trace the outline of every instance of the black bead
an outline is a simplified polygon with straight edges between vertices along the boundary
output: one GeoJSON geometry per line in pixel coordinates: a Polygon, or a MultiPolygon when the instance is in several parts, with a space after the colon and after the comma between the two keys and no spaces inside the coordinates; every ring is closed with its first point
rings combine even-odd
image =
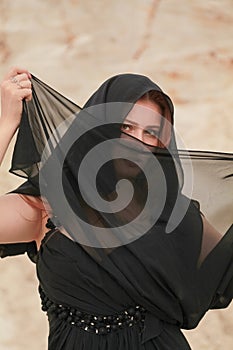
{"type": "Polygon", "coordinates": [[[47,307],[44,305],[43,304],[41,308],[42,310],[43,311],[47,311],[47,307]]]}
{"type": "Polygon", "coordinates": [[[109,322],[113,321],[114,317],[115,316],[110,315],[108,316],[107,317],[107,321],[109,322]]]}
{"type": "Polygon", "coordinates": [[[78,310],[76,310],[76,313],[75,313],[77,317],[81,318],[82,316],[82,312],[78,310]]]}
{"type": "Polygon", "coordinates": [[[61,304],[57,304],[51,301],[45,294],[39,285],[39,291],[41,298],[41,306],[42,310],[50,313],[54,313],[56,317],[62,320],[66,320],[70,325],[79,327],[84,330],[91,333],[95,334],[104,335],[108,334],[112,331],[116,331],[125,327],[130,327],[140,321],[142,326],[142,324],[144,321],[144,314],[146,311],[142,306],[128,307],[130,308],[124,311],[119,314],[103,316],[101,315],[93,315],[81,312],[73,307],[68,307],[61,304]]]}
{"type": "Polygon", "coordinates": [[[53,303],[49,300],[46,302],[46,306],[49,308],[53,303]]]}
{"type": "Polygon", "coordinates": [[[66,319],[68,316],[68,312],[66,311],[62,311],[62,312],[58,314],[58,318],[61,319],[66,319]]]}
{"type": "Polygon", "coordinates": [[[118,324],[119,321],[115,318],[113,321],[113,324],[118,324]]]}
{"type": "Polygon", "coordinates": [[[66,307],[62,305],[61,307],[59,304],[59,308],[60,312],[67,311],[67,308],[66,307]]]}
{"type": "Polygon", "coordinates": [[[124,316],[120,314],[119,316],[118,314],[118,320],[121,321],[124,319],[124,316]]]}
{"type": "Polygon", "coordinates": [[[84,320],[86,324],[90,324],[92,319],[92,316],[90,315],[86,315],[84,318],[84,320]]]}
{"type": "Polygon", "coordinates": [[[112,326],[111,324],[111,328],[114,332],[115,331],[119,329],[118,325],[114,324],[112,326]]]}
{"type": "Polygon", "coordinates": [[[142,317],[140,311],[136,311],[135,316],[137,320],[141,320],[142,317]]]}
{"type": "Polygon", "coordinates": [[[73,321],[73,317],[72,316],[68,316],[67,318],[67,322],[71,323],[73,321]]]}
{"type": "Polygon", "coordinates": [[[99,333],[102,334],[107,334],[107,329],[104,327],[100,327],[99,329],[99,333]]]}
{"type": "Polygon", "coordinates": [[[103,321],[103,317],[101,316],[97,316],[97,320],[98,322],[102,322],[103,321]]]}
{"type": "Polygon", "coordinates": [[[94,332],[95,334],[95,326],[91,325],[88,326],[88,327],[90,331],[94,332]]]}
{"type": "Polygon", "coordinates": [[[133,316],[135,313],[135,309],[132,307],[128,310],[128,314],[131,316],[133,316]]]}
{"type": "Polygon", "coordinates": [[[53,304],[49,307],[48,311],[51,312],[55,312],[57,310],[57,306],[54,304],[53,304]]]}

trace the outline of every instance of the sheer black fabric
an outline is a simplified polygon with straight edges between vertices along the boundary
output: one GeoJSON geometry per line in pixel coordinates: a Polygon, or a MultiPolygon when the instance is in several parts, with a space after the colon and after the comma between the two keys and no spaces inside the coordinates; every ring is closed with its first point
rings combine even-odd
{"type": "Polygon", "coordinates": [[[173,125],[173,106],[169,97],[155,84],[143,75],[123,74],[109,79],[95,92],[82,109],[33,76],[33,101],[24,104],[23,117],[13,155],[11,172],[27,178],[27,182],[14,192],[35,195],[43,195],[51,207],[52,219],[56,227],[45,236],[38,254],[37,270],[41,288],[51,301],[94,315],[110,315],[117,314],[131,305],[142,305],[146,310],[145,322],[142,330],[137,324],[105,335],[93,334],[54,315],[48,310],[50,326],[49,349],[117,350],[138,349],[182,350],[191,349],[179,329],[196,327],[208,309],[226,307],[233,297],[233,234],[232,223],[233,155],[213,152],[178,150],[173,125]],[[161,108],[162,114],[158,137],[165,143],[166,126],[171,124],[169,142],[163,146],[152,146],[136,139],[120,129],[126,117],[135,110],[135,102],[150,91],[156,91],[162,100],[161,108]],[[222,233],[222,237],[200,262],[201,252],[208,236],[203,228],[203,217],[207,218],[222,233]],[[79,177],[80,170],[87,154],[95,149],[95,154],[90,160],[83,177],[79,177]],[[143,166],[135,167],[130,163],[124,162],[126,157],[134,159],[139,162],[144,159],[143,166]],[[128,204],[123,208],[113,206],[120,197],[128,204]],[[93,194],[96,187],[98,194],[98,202],[93,194]],[[104,151],[100,146],[108,141],[104,151]],[[131,188],[133,197],[127,199],[131,188]],[[95,203],[101,203],[102,207],[98,207],[95,203]],[[127,183],[119,181],[126,178],[127,183]]]}

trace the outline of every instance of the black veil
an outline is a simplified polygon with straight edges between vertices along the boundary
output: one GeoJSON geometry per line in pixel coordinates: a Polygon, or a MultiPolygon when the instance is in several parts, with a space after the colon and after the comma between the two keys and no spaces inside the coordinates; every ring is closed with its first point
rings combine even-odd
{"type": "MultiPolygon", "coordinates": [[[[58,211],[57,205],[64,190],[68,203],[74,212],[83,219],[86,215],[82,208],[84,203],[80,190],[77,177],[79,167],[86,154],[96,146],[107,140],[120,138],[119,126],[132,108],[137,100],[150,91],[157,91],[163,96],[171,117],[172,133],[169,147],[165,149],[158,148],[150,149],[150,154],[154,154],[162,170],[168,192],[166,200],[170,202],[158,216],[160,220],[172,221],[172,217],[179,216],[179,212],[186,211],[189,205],[187,198],[195,200],[195,204],[199,207],[200,202],[202,213],[224,234],[233,222],[233,209],[232,196],[233,192],[232,163],[233,155],[215,152],[193,151],[183,149],[177,150],[173,119],[174,109],[171,99],[154,83],[148,77],[132,74],[121,74],[113,77],[104,82],[100,87],[81,108],[35,77],[32,77],[33,89],[33,99],[29,102],[24,102],[22,121],[20,126],[12,160],[11,172],[28,179],[27,183],[22,185],[21,190],[26,193],[39,196],[42,188],[42,194],[48,197],[48,187],[52,198],[46,198],[51,206],[54,218],[59,223],[59,211],[66,219],[60,217],[60,224],[65,225],[73,239],[74,217],[68,219],[63,206],[58,211]],[[62,169],[62,192],[56,197],[57,185],[55,180],[58,169],[62,169]],[[43,179],[40,184],[39,173],[43,179]],[[49,172],[50,180],[46,179],[49,172]]],[[[97,190],[104,196],[114,191],[117,181],[114,175],[113,167],[109,159],[101,172],[96,173],[97,190]]],[[[112,226],[114,219],[112,215],[96,211],[95,215],[101,215],[106,226],[112,226]]],[[[95,171],[96,163],[88,167],[85,177],[86,187],[90,189],[89,179],[95,171]]],[[[103,150],[98,150],[94,157],[101,158],[103,150]]],[[[160,179],[154,180],[154,187],[159,187],[160,179]]],[[[138,187],[143,186],[143,174],[141,174],[141,183],[138,187]]],[[[145,152],[141,150],[136,145],[136,152],[145,152]]],[[[128,154],[134,152],[135,150],[128,150],[128,154]]],[[[140,184],[140,175],[136,179],[140,184]]],[[[124,149],[119,148],[119,154],[124,149]]],[[[172,224],[169,230],[172,231],[172,224]]]]}
{"type": "MultiPolygon", "coordinates": [[[[174,109],[171,99],[149,78],[134,74],[122,74],[111,78],[101,85],[82,109],[34,76],[32,77],[33,97],[30,102],[24,102],[22,120],[19,130],[12,160],[11,172],[28,180],[13,192],[43,197],[50,207],[51,220],[61,233],[68,233],[69,237],[59,248],[68,247],[62,254],[77,254],[79,250],[101,266],[124,291],[161,319],[190,329],[197,324],[208,308],[228,306],[233,294],[233,232],[232,228],[233,214],[233,154],[188,150],[177,146],[173,119],[174,109]],[[162,112],[159,136],[164,143],[164,147],[148,145],[127,134],[125,138],[121,126],[140,98],[151,91],[158,93],[166,107],[162,112]],[[222,238],[214,245],[200,265],[199,260],[203,244],[208,241],[203,224],[203,218],[207,218],[222,234],[222,238]],[[168,144],[162,140],[167,122],[170,127],[170,136],[168,144]]],[[[43,249],[47,259],[39,261],[40,274],[44,274],[43,289],[58,302],[63,298],[61,291],[69,282],[54,277],[58,273],[49,247],[43,249]],[[55,287],[50,293],[52,283],[55,287]],[[56,283],[62,283],[58,289],[56,283]]],[[[157,330],[150,329],[148,315],[148,338],[157,330]]],[[[82,265],[84,254],[78,264],[82,265]]]]}

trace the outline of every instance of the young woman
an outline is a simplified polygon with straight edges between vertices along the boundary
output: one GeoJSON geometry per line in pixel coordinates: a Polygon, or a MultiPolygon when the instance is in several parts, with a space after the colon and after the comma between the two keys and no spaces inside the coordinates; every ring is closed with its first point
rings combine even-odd
{"type": "MultiPolygon", "coordinates": [[[[47,312],[50,326],[49,350],[104,350],[143,350],[180,350],[191,349],[180,329],[195,328],[208,309],[225,307],[230,303],[233,293],[233,234],[232,226],[224,236],[212,227],[200,210],[198,202],[184,195],[182,191],[184,175],[173,128],[173,105],[169,97],[147,77],[131,74],[122,74],[108,79],[89,99],[82,110],[31,75],[26,69],[13,68],[6,76],[2,84],[2,109],[0,122],[1,160],[15,131],[20,127],[14,152],[11,171],[26,176],[28,181],[11,193],[0,197],[0,240],[7,251],[12,248],[14,253],[23,246],[9,246],[14,242],[37,242],[38,251],[36,255],[39,289],[42,300],[42,309],[47,312]]],[[[195,158],[205,158],[203,154],[196,152],[195,158]]],[[[229,172],[224,178],[230,178],[229,172]]]]}

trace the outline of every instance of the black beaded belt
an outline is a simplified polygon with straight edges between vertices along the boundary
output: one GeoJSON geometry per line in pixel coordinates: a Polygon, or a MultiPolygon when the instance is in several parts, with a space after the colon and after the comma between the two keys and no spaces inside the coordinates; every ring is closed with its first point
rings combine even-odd
{"type": "Polygon", "coordinates": [[[129,307],[118,314],[102,316],[103,315],[94,315],[85,313],[77,309],[52,302],[46,295],[43,290],[39,286],[39,291],[41,298],[42,310],[48,313],[52,313],[58,318],[65,321],[74,326],[76,326],[88,332],[100,335],[105,335],[118,330],[122,329],[126,327],[131,327],[136,324],[140,324],[142,327],[145,319],[145,314],[146,310],[141,306],[138,305],[129,307]]]}

